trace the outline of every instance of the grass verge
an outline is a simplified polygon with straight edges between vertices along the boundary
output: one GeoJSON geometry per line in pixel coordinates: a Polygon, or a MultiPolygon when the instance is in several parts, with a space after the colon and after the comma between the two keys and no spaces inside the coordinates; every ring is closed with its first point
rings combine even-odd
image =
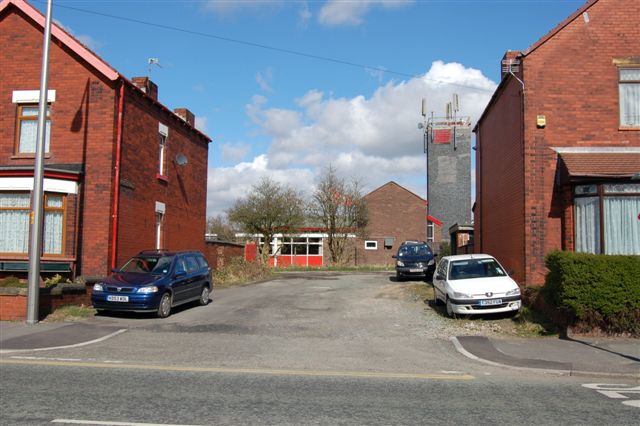
{"type": "Polygon", "coordinates": [[[94,316],[96,311],[92,307],[83,305],[79,306],[75,305],[67,305],[61,307],[57,309],[46,317],[44,321],[47,322],[76,321],[80,321],[94,316]]]}

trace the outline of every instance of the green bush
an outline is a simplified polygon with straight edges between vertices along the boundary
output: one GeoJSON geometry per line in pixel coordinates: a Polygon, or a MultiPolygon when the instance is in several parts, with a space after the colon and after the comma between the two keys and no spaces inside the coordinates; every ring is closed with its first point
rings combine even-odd
{"type": "Polygon", "coordinates": [[[241,257],[232,257],[229,262],[217,270],[212,272],[213,281],[214,287],[219,288],[245,284],[250,282],[268,278],[273,275],[272,269],[266,265],[256,261],[251,262],[245,260],[241,257]]]}
{"type": "Polygon", "coordinates": [[[7,277],[0,279],[0,287],[26,288],[27,287],[27,283],[25,280],[21,280],[18,278],[14,276],[7,276],[7,277]]]}
{"type": "Polygon", "coordinates": [[[580,331],[590,331],[595,328],[613,334],[626,333],[640,336],[640,256],[613,256],[554,251],[545,256],[545,262],[549,271],[542,291],[546,302],[556,310],[557,316],[556,320],[562,328],[570,326],[580,331]]]}

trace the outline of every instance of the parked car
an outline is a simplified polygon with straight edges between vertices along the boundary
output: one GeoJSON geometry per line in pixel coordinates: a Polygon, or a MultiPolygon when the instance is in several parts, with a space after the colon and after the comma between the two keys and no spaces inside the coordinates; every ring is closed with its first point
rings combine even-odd
{"type": "Polygon", "coordinates": [[[486,314],[518,311],[521,306],[521,300],[520,289],[516,283],[494,257],[484,254],[472,254],[442,257],[438,263],[433,280],[434,296],[434,304],[445,303],[448,316],[476,314],[486,314]]]}
{"type": "Polygon", "coordinates": [[[435,267],[435,257],[431,249],[425,241],[405,241],[400,246],[396,255],[392,256],[396,261],[395,270],[396,268],[396,277],[399,282],[406,277],[420,277],[430,279],[434,273],[435,267]]]}
{"type": "Polygon", "coordinates": [[[112,275],[94,285],[91,299],[94,308],[99,311],[114,311],[155,312],[160,319],[169,316],[172,307],[199,300],[199,305],[206,305],[209,301],[212,285],[209,266],[203,255],[197,251],[185,251],[175,252],[160,250],[149,250],[141,252],[127,261],[120,269],[114,270],[112,275]]]}

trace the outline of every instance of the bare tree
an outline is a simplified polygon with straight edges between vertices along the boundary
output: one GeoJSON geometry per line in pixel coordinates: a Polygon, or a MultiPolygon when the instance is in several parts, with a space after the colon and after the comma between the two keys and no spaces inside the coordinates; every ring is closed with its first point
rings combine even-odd
{"type": "Polygon", "coordinates": [[[231,242],[235,240],[235,231],[233,227],[230,223],[228,219],[226,214],[218,214],[218,215],[207,218],[206,233],[215,235],[218,240],[227,241],[231,242]]]}
{"type": "Polygon", "coordinates": [[[363,237],[368,221],[368,211],[360,183],[355,179],[347,180],[338,176],[334,168],[330,166],[323,171],[308,208],[310,217],[322,223],[327,233],[327,244],[330,252],[331,262],[335,264],[343,262],[343,258],[349,234],[355,234],[363,237]]]}
{"type": "Polygon", "coordinates": [[[266,263],[269,255],[269,246],[275,234],[281,232],[286,232],[300,225],[304,217],[304,202],[299,194],[293,189],[268,178],[263,178],[258,184],[254,185],[247,197],[236,201],[234,205],[227,212],[230,221],[238,225],[246,232],[252,234],[261,234],[263,238],[263,243],[260,249],[262,263],[266,263]]]}

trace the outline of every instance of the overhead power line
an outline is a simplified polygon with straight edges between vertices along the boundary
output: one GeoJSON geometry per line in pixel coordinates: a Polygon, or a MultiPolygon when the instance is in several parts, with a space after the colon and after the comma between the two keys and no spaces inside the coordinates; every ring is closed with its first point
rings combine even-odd
{"type": "Polygon", "coordinates": [[[480,87],[434,79],[415,74],[396,71],[380,67],[372,66],[335,58],[289,49],[233,38],[176,27],[168,25],[100,12],[58,4],[56,7],[108,18],[162,29],[177,32],[238,44],[251,47],[274,51],[286,54],[298,56],[343,65],[354,67],[366,70],[377,71],[412,78],[422,78],[436,83],[466,88],[482,92],[493,93],[493,90],[481,88],[480,87]]]}

